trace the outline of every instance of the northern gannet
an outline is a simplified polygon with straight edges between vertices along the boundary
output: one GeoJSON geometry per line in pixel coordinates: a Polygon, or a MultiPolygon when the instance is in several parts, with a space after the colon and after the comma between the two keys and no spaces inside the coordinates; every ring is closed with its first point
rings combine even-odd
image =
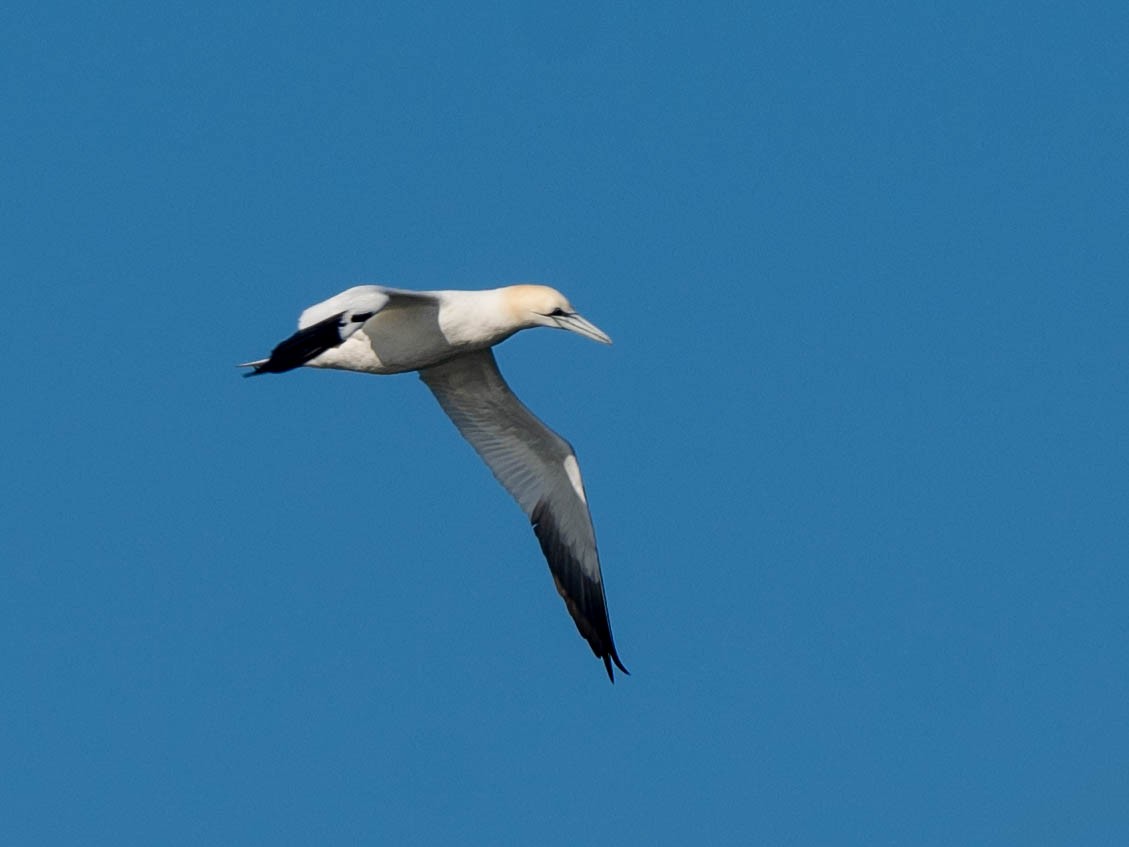
{"type": "Polygon", "coordinates": [[[269,358],[243,364],[254,369],[244,376],[283,372],[305,366],[387,374],[417,371],[449,417],[528,516],[550,568],[557,589],[577,627],[614,682],[612,664],[627,673],[616,652],[610,628],[594,531],[577,460],[570,444],[542,423],[511,391],[499,371],[491,348],[523,329],[541,326],[568,330],[603,343],[612,343],[605,333],[578,314],[564,296],[552,288],[536,285],[518,285],[483,291],[414,291],[368,285],[353,287],[303,311],[296,332],[273,348],[269,358]]]}

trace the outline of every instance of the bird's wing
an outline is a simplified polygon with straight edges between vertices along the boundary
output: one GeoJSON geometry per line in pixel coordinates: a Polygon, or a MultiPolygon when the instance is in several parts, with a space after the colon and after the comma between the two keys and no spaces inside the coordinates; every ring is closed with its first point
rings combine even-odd
{"type": "Polygon", "coordinates": [[[436,296],[431,292],[398,289],[375,285],[360,285],[346,290],[304,310],[300,316],[298,326],[299,330],[305,329],[336,315],[353,310],[362,313],[369,311],[374,313],[390,305],[407,305],[414,302],[427,302],[436,300],[436,296]]]}
{"type": "Polygon", "coordinates": [[[298,331],[275,346],[267,359],[244,363],[254,369],[244,376],[252,376],[264,373],[280,373],[300,367],[327,350],[339,346],[376,314],[387,307],[436,299],[429,292],[415,292],[370,285],[353,287],[304,310],[299,318],[298,331]]]}
{"type": "Polygon", "coordinates": [[[612,662],[627,674],[616,652],[610,629],[594,531],[576,459],[571,446],[534,416],[511,391],[499,371],[491,349],[461,355],[418,372],[450,418],[529,517],[548,563],[555,583],[579,631],[604,664],[613,683],[612,662]]]}

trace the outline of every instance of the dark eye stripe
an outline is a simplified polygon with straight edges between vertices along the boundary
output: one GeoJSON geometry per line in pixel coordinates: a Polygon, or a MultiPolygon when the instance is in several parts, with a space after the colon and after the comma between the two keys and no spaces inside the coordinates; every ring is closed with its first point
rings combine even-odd
{"type": "Polygon", "coordinates": [[[566,311],[558,307],[548,314],[553,317],[567,316],[568,314],[566,311]]]}

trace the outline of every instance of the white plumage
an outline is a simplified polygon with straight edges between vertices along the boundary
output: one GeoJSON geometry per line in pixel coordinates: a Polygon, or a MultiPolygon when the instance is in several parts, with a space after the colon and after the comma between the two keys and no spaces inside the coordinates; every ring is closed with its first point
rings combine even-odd
{"type": "Polygon", "coordinates": [[[483,291],[411,291],[370,285],[351,288],[303,311],[297,332],[274,348],[269,358],[245,364],[255,370],[246,375],[284,372],[303,365],[384,374],[417,371],[452,421],[530,518],[557,587],[580,632],[613,679],[612,663],[624,672],[611,635],[594,532],[578,464],[571,446],[534,416],[511,391],[499,371],[491,348],[522,329],[540,326],[566,329],[607,344],[612,339],[577,313],[562,294],[545,286],[521,285],[483,291]]]}

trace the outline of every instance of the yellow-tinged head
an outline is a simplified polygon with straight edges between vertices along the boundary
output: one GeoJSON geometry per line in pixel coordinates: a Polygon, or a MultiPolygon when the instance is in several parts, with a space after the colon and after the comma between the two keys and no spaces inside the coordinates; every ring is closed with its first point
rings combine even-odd
{"type": "Polygon", "coordinates": [[[603,343],[611,344],[611,339],[607,334],[578,314],[564,295],[549,286],[525,284],[510,286],[502,289],[504,300],[516,323],[524,328],[538,326],[565,329],[603,343]]]}

